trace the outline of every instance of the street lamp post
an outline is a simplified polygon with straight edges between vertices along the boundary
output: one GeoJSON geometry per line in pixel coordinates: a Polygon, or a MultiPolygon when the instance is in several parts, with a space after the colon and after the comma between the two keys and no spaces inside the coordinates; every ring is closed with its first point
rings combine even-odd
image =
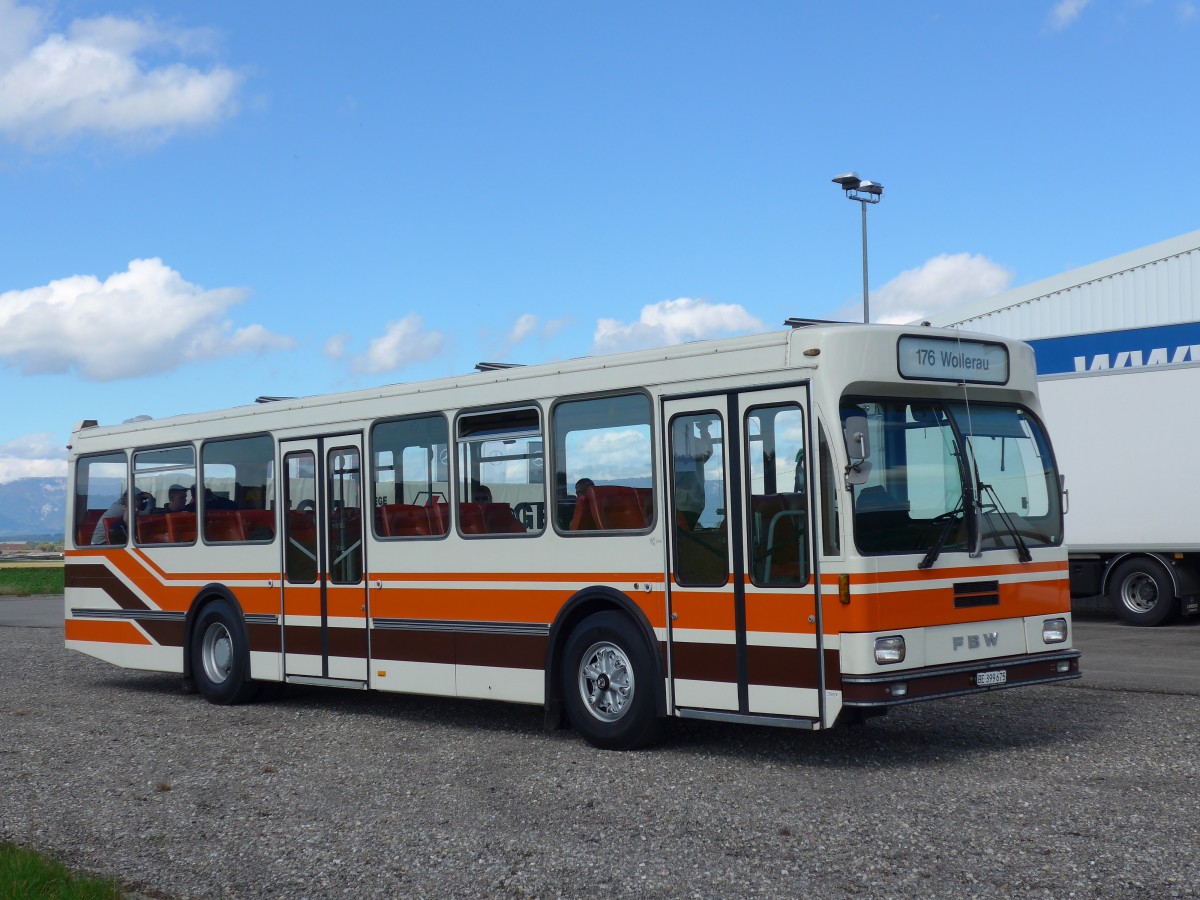
{"type": "Polygon", "coordinates": [[[839,184],[843,189],[847,198],[861,203],[862,217],[863,291],[864,323],[869,323],[868,255],[867,248],[867,204],[877,204],[883,195],[883,186],[875,182],[860,179],[856,173],[851,172],[832,178],[833,182],[839,184]]]}

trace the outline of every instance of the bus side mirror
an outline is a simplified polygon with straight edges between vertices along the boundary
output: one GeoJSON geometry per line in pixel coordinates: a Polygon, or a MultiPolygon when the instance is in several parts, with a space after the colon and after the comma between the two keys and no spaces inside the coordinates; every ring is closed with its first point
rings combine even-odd
{"type": "Polygon", "coordinates": [[[847,485],[859,485],[865,483],[871,470],[870,455],[870,441],[868,429],[868,419],[864,416],[851,416],[846,418],[843,425],[845,445],[850,463],[846,471],[847,485]]]}

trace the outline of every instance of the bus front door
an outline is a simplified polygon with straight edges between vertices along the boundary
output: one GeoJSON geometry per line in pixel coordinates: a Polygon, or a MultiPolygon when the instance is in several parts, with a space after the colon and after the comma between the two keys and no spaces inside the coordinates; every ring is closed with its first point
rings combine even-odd
{"type": "Polygon", "coordinates": [[[363,536],[362,438],[360,434],[282,441],[282,508],[285,514],[283,575],[284,671],[289,680],[321,679],[365,684],[368,674],[367,598],[363,536]]]}
{"type": "Polygon", "coordinates": [[[806,438],[807,386],[802,384],[785,388],[734,392],[664,401],[669,497],[669,654],[674,704],[680,715],[719,718],[779,716],[806,728],[820,721],[822,666],[810,538],[806,438]]]}

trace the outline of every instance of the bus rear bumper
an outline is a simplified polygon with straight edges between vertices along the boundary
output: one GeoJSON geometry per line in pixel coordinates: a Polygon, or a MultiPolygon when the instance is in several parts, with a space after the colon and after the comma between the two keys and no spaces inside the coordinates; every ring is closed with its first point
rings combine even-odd
{"type": "Polygon", "coordinates": [[[921,701],[1000,690],[1015,687],[1071,680],[1080,678],[1079,660],[1082,654],[1077,650],[1065,650],[1057,652],[979,660],[969,663],[935,666],[884,674],[858,675],[842,674],[842,706],[860,708],[887,707],[921,701]]]}

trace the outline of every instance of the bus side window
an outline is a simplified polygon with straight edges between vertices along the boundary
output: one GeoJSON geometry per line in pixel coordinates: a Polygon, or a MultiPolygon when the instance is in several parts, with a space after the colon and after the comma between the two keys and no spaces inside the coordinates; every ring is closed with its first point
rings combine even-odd
{"type": "Polygon", "coordinates": [[[653,474],[649,400],[644,394],[636,394],[560,402],[553,410],[555,451],[554,517],[557,530],[568,533],[640,531],[649,528],[653,520],[653,474]]]}
{"type": "Polygon", "coordinates": [[[317,562],[316,496],[315,457],[309,450],[286,455],[283,464],[285,511],[286,518],[285,577],[288,582],[294,584],[310,584],[316,582],[317,562]]]}
{"type": "Polygon", "coordinates": [[[839,488],[840,480],[834,466],[830,447],[823,424],[820,424],[818,433],[820,466],[820,503],[822,534],[822,550],[825,556],[840,556],[839,488]]]}
{"type": "Polygon", "coordinates": [[[380,422],[372,430],[372,485],[374,533],[378,538],[416,538],[445,535],[449,524],[444,511],[449,492],[448,449],[448,426],[443,416],[426,417],[380,422]]]}
{"type": "Polygon", "coordinates": [[[724,508],[725,480],[722,421],[716,411],[677,416],[670,424],[672,470],[671,480],[676,556],[674,574],[681,585],[724,585],[728,580],[728,532],[724,508]]]}
{"type": "Polygon", "coordinates": [[[467,535],[538,535],[545,529],[544,441],[542,435],[540,410],[532,405],[514,408],[461,414],[457,423],[459,531],[467,535]]]}
{"type": "Polygon", "coordinates": [[[804,419],[800,408],[793,403],[752,408],[746,415],[746,474],[749,481],[749,528],[750,574],[754,584],[770,586],[794,586],[806,584],[809,577],[807,507],[804,438],[804,419]]]}
{"type": "Polygon", "coordinates": [[[123,452],[79,458],[76,465],[74,507],[74,544],[78,547],[93,545],[124,545],[127,539],[128,519],[124,498],[128,480],[127,460],[123,452]]]}

